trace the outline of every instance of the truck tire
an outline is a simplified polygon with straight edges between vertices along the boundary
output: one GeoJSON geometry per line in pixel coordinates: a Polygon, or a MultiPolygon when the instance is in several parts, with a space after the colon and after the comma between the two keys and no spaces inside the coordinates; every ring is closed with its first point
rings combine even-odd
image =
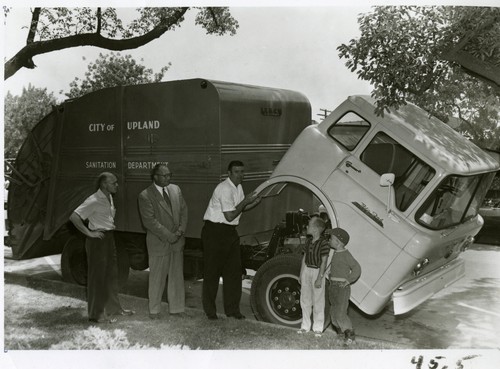
{"type": "MultiPolygon", "coordinates": [[[[61,269],[63,280],[67,282],[82,285],[86,285],[87,281],[88,265],[84,239],[72,236],[66,242],[63,249],[61,257],[61,269]]],[[[123,248],[117,247],[118,280],[120,288],[124,287],[128,279],[130,266],[127,250],[123,248]]]]}
{"type": "Polygon", "coordinates": [[[288,254],[276,256],[269,260],[260,267],[254,277],[252,282],[250,299],[253,312],[257,320],[269,322],[291,327],[299,327],[302,320],[302,313],[300,305],[300,289],[299,278],[301,262],[300,255],[288,254]]]}
{"type": "Polygon", "coordinates": [[[82,285],[87,285],[87,257],[85,249],[85,243],[84,239],[72,236],[65,243],[61,256],[61,271],[63,280],[67,282],[82,285]]]}
{"type": "Polygon", "coordinates": [[[119,274],[122,275],[121,279],[129,274],[129,269],[140,270],[144,270],[148,268],[148,257],[146,245],[145,234],[136,234],[125,232],[117,232],[115,234],[115,240],[118,262],[119,274]]]}

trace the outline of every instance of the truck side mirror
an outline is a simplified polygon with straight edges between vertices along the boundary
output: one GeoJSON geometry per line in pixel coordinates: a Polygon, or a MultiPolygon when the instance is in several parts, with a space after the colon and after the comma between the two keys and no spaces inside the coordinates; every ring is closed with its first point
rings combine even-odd
{"type": "Polygon", "coordinates": [[[387,213],[390,214],[391,212],[391,201],[392,195],[391,197],[392,188],[395,178],[395,174],[393,173],[386,173],[381,176],[380,181],[380,186],[385,187],[389,187],[388,193],[387,208],[387,213]]]}
{"type": "Polygon", "coordinates": [[[380,179],[380,186],[385,187],[390,187],[393,185],[395,178],[395,174],[391,173],[386,173],[382,175],[380,179]]]}

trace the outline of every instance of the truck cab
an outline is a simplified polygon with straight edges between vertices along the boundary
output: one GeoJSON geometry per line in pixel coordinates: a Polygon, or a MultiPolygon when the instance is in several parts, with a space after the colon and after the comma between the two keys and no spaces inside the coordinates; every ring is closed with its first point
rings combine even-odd
{"type": "MultiPolygon", "coordinates": [[[[499,166],[494,159],[445,124],[411,103],[381,116],[375,114],[375,100],[367,96],[351,96],[319,124],[309,126],[298,137],[282,159],[268,180],[261,184],[256,190],[265,201],[275,201],[288,186],[297,187],[312,194],[314,207],[304,210],[303,213],[315,213],[319,204],[325,208],[333,227],[343,227],[350,235],[349,249],[362,267],[361,277],[352,287],[351,301],[363,312],[370,315],[377,314],[392,301],[395,315],[406,313],[464,275],[464,263],[458,256],[470,246],[483,224],[483,220],[478,210],[499,166]]],[[[299,316],[293,311],[301,290],[294,282],[300,263],[290,255],[281,256],[281,262],[271,259],[266,263],[276,264],[275,268],[265,264],[257,271],[252,287],[252,307],[263,319],[289,325],[297,325],[299,316]],[[294,264],[287,271],[286,262],[294,264]]],[[[303,241],[303,234],[297,234],[298,244],[303,241]]]]}

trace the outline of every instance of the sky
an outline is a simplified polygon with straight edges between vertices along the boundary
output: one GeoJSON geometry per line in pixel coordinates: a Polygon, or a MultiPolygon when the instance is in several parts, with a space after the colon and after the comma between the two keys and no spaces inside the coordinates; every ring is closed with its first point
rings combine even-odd
{"type": "MultiPolygon", "coordinates": [[[[194,24],[195,11],[190,11],[181,27],[138,49],[121,51],[121,55],[130,54],[139,62],[156,72],[170,62],[171,66],[163,80],[200,78],[295,90],[307,95],[312,107],[313,119],[320,119],[317,115],[322,108],[332,110],[350,95],[359,94],[369,94],[371,90],[369,83],[358,79],[344,64],[345,60],[340,60],[336,49],[339,45],[359,36],[357,18],[359,14],[369,12],[370,6],[300,7],[296,6],[278,7],[232,7],[231,12],[240,24],[235,36],[220,36],[206,35],[204,29],[194,24]]],[[[22,69],[4,82],[4,94],[8,91],[15,95],[21,94],[22,88],[31,83],[34,87],[45,88],[61,101],[66,97],[59,91],[68,92],[70,83],[76,77],[82,78],[90,62],[95,60],[100,53],[108,53],[110,51],[93,47],[79,47],[45,54],[34,57],[35,69],[22,69]]],[[[6,19],[4,52],[7,59],[11,57],[24,46],[31,14],[30,8],[12,8],[6,19]]],[[[119,12],[130,20],[135,14],[134,8],[123,8],[119,12]]]]}

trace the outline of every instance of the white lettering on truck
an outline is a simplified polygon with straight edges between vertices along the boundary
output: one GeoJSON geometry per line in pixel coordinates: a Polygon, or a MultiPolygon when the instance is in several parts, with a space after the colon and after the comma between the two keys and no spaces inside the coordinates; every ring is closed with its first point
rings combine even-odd
{"type": "Polygon", "coordinates": [[[131,121],[127,122],[127,129],[130,130],[134,130],[153,129],[159,129],[161,123],[157,120],[150,120],[148,121],[131,121]]]}
{"type": "Polygon", "coordinates": [[[96,132],[113,131],[114,129],[114,124],[95,123],[91,123],[88,128],[90,132],[96,132]]]}
{"type": "Polygon", "coordinates": [[[127,164],[127,168],[130,169],[152,169],[157,164],[164,164],[168,165],[168,162],[142,162],[136,161],[134,162],[128,162],[127,164]]]}
{"type": "Polygon", "coordinates": [[[108,162],[99,161],[95,162],[86,162],[85,164],[85,168],[88,169],[116,169],[116,162],[108,162]]]}
{"type": "Polygon", "coordinates": [[[99,132],[104,131],[105,124],[99,123],[93,123],[89,124],[89,131],[92,132],[99,132]]]}

